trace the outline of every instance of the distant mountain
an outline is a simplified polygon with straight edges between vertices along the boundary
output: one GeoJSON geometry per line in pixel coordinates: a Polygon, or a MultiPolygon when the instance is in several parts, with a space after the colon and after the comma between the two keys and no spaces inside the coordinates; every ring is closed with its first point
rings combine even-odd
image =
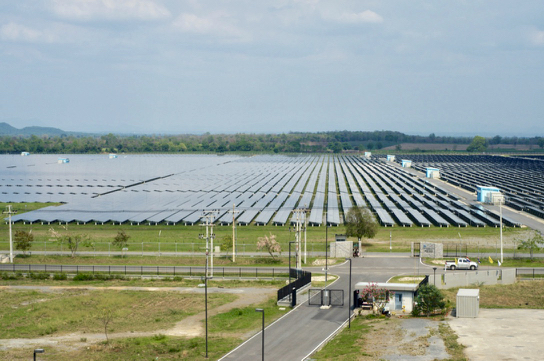
{"type": "Polygon", "coordinates": [[[43,127],[35,126],[25,127],[21,129],[16,128],[5,122],[0,122],[0,136],[29,136],[33,135],[40,136],[47,135],[58,136],[64,134],[70,134],[73,132],[67,132],[57,128],[49,127],[43,127]]]}

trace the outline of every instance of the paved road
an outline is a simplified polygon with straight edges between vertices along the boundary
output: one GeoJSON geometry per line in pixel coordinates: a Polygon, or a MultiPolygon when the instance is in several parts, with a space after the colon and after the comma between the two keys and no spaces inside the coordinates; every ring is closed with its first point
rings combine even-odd
{"type": "MultiPolygon", "coordinates": [[[[344,289],[344,307],[332,307],[326,310],[316,306],[310,306],[306,300],[291,312],[265,329],[265,359],[272,360],[304,360],[332,334],[347,321],[349,300],[348,290],[349,274],[349,262],[330,269],[332,273],[341,276],[338,280],[327,288],[332,289],[344,289]]],[[[404,273],[412,274],[419,267],[421,274],[432,274],[432,267],[417,264],[417,260],[409,257],[365,257],[352,260],[352,290],[355,283],[363,281],[385,282],[392,276],[404,273]]],[[[221,360],[260,360],[262,350],[261,345],[263,334],[259,333],[236,349],[224,356],[221,360]]]]}

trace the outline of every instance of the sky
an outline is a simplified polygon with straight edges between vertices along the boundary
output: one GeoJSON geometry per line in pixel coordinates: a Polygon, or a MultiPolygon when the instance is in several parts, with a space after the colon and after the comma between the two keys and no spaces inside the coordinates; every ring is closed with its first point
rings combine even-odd
{"type": "Polygon", "coordinates": [[[0,120],[19,128],[27,126],[48,126],[70,131],[128,133],[263,133],[390,130],[413,134],[508,136],[544,136],[544,3],[540,0],[509,1],[491,0],[405,1],[321,0],[28,0],[0,1],[0,120]]]}

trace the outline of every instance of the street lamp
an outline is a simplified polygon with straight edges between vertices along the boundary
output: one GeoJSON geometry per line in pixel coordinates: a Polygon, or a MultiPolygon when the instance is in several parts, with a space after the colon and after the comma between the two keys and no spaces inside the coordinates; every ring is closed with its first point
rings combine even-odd
{"type": "Polygon", "coordinates": [[[264,353],[265,335],[264,333],[265,329],[265,314],[264,309],[258,308],[254,310],[257,312],[261,312],[262,314],[262,361],[264,361],[264,353]]]}
{"type": "Polygon", "coordinates": [[[36,354],[39,353],[43,353],[45,352],[44,349],[35,349],[33,355],[33,357],[34,361],[36,361],[36,354]]]}
{"type": "Polygon", "coordinates": [[[433,276],[434,286],[436,286],[436,271],[437,267],[433,267],[433,276]]]}
{"type": "Polygon", "coordinates": [[[351,314],[351,300],[352,296],[351,292],[352,276],[352,259],[350,258],[346,258],[346,261],[349,261],[350,265],[349,285],[348,302],[348,328],[350,328],[351,314]]]}
{"type": "Polygon", "coordinates": [[[325,277],[325,281],[327,284],[328,270],[328,213],[326,208],[325,212],[326,218],[325,226],[326,228],[326,247],[325,252],[326,250],[325,258],[326,258],[325,277]]]}
{"type": "Polygon", "coordinates": [[[289,284],[291,284],[291,244],[296,243],[296,241],[290,241],[289,244],[289,284]]]}

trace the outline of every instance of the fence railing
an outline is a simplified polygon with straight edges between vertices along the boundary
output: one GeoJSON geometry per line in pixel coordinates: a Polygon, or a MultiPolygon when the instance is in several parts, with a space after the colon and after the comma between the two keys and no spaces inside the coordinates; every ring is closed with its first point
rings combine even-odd
{"type": "MultiPolygon", "coordinates": [[[[100,274],[138,275],[145,276],[154,275],[163,276],[167,275],[176,276],[203,277],[205,276],[206,267],[202,266],[142,266],[108,265],[58,265],[36,264],[0,264],[0,271],[5,272],[37,272],[60,273],[76,274],[85,273],[100,274]]],[[[275,279],[276,277],[287,278],[289,274],[288,268],[246,267],[213,267],[213,277],[246,278],[270,278],[275,279]]],[[[208,275],[211,275],[211,268],[208,268],[208,275]]]]}
{"type": "MultiPolygon", "coordinates": [[[[205,257],[205,244],[202,242],[193,242],[189,243],[183,242],[130,242],[127,247],[128,251],[124,253],[122,250],[108,242],[93,242],[89,247],[82,244],[78,247],[77,253],[79,254],[102,255],[106,252],[110,255],[126,253],[133,255],[139,255],[143,256],[147,253],[166,254],[187,254],[205,257]]],[[[56,241],[34,241],[29,252],[44,252],[48,253],[63,252],[70,252],[69,248],[66,244],[56,241]]],[[[257,250],[256,244],[252,244],[236,243],[236,252],[244,253],[248,252],[268,255],[268,252],[264,250],[257,250]]],[[[325,252],[324,243],[307,242],[307,252],[325,252]]],[[[0,241],[0,251],[7,251],[10,249],[9,242],[5,241],[0,241]]],[[[232,247],[227,252],[223,251],[214,253],[218,256],[223,255],[231,255],[232,247]]],[[[288,249],[287,244],[282,244],[282,249],[288,249]]]]}
{"type": "Polygon", "coordinates": [[[298,290],[306,285],[311,283],[311,272],[293,269],[290,269],[291,274],[299,278],[278,290],[277,293],[277,300],[279,301],[290,295],[293,289],[298,290]]]}
{"type": "Polygon", "coordinates": [[[516,268],[516,277],[523,277],[535,279],[543,279],[544,281],[544,268],[516,268]]]}

